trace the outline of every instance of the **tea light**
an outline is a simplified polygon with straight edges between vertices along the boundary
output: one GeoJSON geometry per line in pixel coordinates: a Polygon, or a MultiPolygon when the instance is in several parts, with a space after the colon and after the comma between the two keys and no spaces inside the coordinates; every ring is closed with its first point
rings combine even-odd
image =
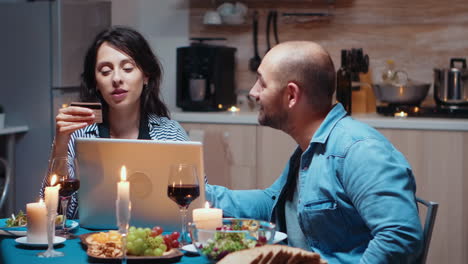
{"type": "Polygon", "coordinates": [[[37,203],[29,203],[26,205],[27,225],[27,241],[34,243],[40,242],[38,243],[43,243],[47,241],[47,231],[46,227],[47,219],[46,213],[47,215],[46,205],[42,199],[37,203]]]}
{"type": "Polygon", "coordinates": [[[228,110],[229,111],[233,114],[235,114],[239,112],[241,110],[239,108],[235,106],[231,106],[228,110]]]}
{"type": "Polygon", "coordinates": [[[57,180],[57,176],[54,174],[51,179],[50,184],[51,182],[51,186],[45,188],[45,202],[47,209],[48,213],[56,213],[56,212],[58,205],[58,197],[59,193],[60,185],[54,186],[57,180]]]}
{"type": "Polygon", "coordinates": [[[222,226],[222,209],[214,208],[210,208],[208,202],[206,202],[205,207],[206,208],[202,208],[194,209],[192,213],[193,219],[193,221],[198,229],[201,229],[214,230],[217,228],[222,226]]]}

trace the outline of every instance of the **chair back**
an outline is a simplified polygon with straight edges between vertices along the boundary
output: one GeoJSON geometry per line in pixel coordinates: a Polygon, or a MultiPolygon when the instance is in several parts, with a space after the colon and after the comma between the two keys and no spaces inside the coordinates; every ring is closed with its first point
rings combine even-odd
{"type": "Polygon", "coordinates": [[[426,215],[425,217],[423,229],[423,250],[419,259],[418,263],[423,264],[427,263],[426,262],[428,253],[431,239],[434,226],[438,208],[439,204],[435,202],[431,201],[427,201],[418,197],[416,197],[417,203],[426,207],[427,207],[426,215]]]}

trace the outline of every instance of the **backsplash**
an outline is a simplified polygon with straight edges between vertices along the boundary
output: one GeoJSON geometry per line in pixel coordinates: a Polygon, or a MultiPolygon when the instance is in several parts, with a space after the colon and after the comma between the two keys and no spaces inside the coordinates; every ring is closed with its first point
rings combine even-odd
{"type": "MultiPolygon", "coordinates": [[[[255,82],[256,74],[249,71],[249,60],[253,57],[252,16],[254,10],[259,11],[259,50],[261,58],[266,52],[266,25],[268,10],[278,10],[278,29],[280,42],[291,40],[309,40],[317,42],[326,48],[332,57],[337,70],[340,65],[340,49],[361,48],[370,56],[370,67],[374,82],[379,82],[382,70],[387,59],[394,59],[397,68],[407,71],[410,78],[421,81],[433,83],[433,67],[448,67],[450,57],[468,57],[468,6],[465,0],[449,0],[445,1],[433,0],[336,0],[332,10],[333,16],[326,18],[296,18],[283,16],[284,13],[299,12],[328,12],[329,8],[325,1],[311,0],[272,1],[260,0],[240,1],[249,8],[246,23],[239,25],[203,25],[203,16],[206,11],[213,10],[224,2],[235,3],[232,1],[190,0],[190,37],[223,37],[228,39],[217,43],[237,47],[236,83],[238,91],[244,92],[250,89],[255,82]]],[[[273,44],[272,31],[270,37],[273,44]]]]}

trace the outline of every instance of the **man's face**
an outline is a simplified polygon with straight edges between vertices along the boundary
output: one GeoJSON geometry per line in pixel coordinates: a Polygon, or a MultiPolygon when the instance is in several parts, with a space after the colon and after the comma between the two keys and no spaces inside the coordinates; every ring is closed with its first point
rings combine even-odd
{"type": "Polygon", "coordinates": [[[268,126],[277,129],[281,129],[286,123],[288,114],[285,102],[285,91],[280,82],[274,67],[269,58],[265,57],[258,69],[257,74],[257,81],[251,89],[249,95],[250,97],[254,98],[260,107],[258,117],[258,121],[260,125],[268,126]]]}

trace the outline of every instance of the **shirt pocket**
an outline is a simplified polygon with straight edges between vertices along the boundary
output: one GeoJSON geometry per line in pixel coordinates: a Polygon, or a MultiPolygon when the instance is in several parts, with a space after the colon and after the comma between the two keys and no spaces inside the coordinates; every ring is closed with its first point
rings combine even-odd
{"type": "Polygon", "coordinates": [[[333,252],[346,250],[347,248],[346,242],[349,235],[348,226],[344,219],[341,209],[336,201],[332,199],[320,199],[322,200],[310,201],[305,204],[303,210],[299,215],[304,233],[310,246],[313,248],[315,247],[329,253],[333,252]]]}

